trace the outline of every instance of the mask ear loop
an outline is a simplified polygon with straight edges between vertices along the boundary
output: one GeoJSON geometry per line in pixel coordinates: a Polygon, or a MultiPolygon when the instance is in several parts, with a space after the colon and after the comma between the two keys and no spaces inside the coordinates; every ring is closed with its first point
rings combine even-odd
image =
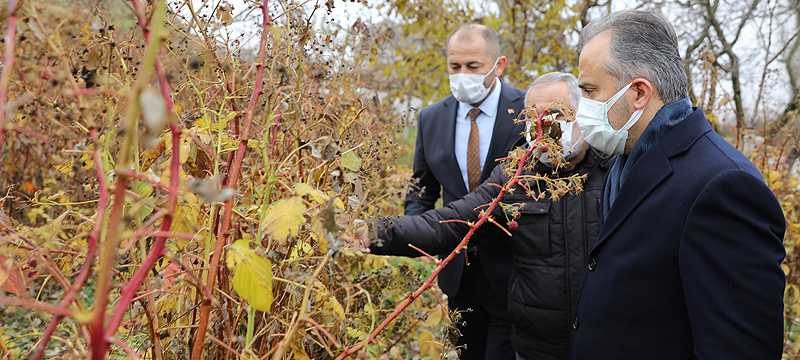
{"type": "MultiPolygon", "coordinates": [[[[564,122],[563,124],[559,124],[562,132],[561,137],[561,144],[563,148],[565,154],[568,155],[572,153],[574,149],[575,143],[573,140],[574,136],[574,123],[570,122],[564,122]],[[565,139],[568,139],[568,146],[564,146],[565,139]]],[[[565,160],[567,157],[565,155],[565,160]]]]}
{"type": "MultiPolygon", "coordinates": [[[[606,109],[605,108],[606,114],[610,109],[632,86],[632,82],[621,89],[619,91],[606,101],[605,105],[606,109]]],[[[618,133],[629,130],[640,118],[642,116],[643,110],[636,110],[629,119],[620,129],[616,131],[618,133]]]]}
{"type": "MultiPolygon", "coordinates": [[[[643,113],[643,109],[642,109],[634,111],[634,112],[626,123],[622,126],[618,132],[624,131],[628,131],[632,126],[636,124],[641,117],[643,113]]],[[[632,86],[632,82],[626,87],[629,88],[632,86]]]]}
{"type": "Polygon", "coordinates": [[[623,125],[624,126],[617,131],[619,132],[624,131],[628,131],[641,117],[643,113],[643,110],[636,110],[631,116],[629,120],[623,125]]]}
{"type": "Polygon", "coordinates": [[[610,110],[610,109],[630,88],[632,86],[632,82],[622,88],[615,94],[605,102],[606,107],[606,111],[610,110]]]}
{"type": "Polygon", "coordinates": [[[490,70],[484,77],[483,86],[488,89],[491,84],[492,74],[496,78],[497,76],[493,74],[496,70],[497,65],[499,61],[499,56],[495,61],[492,68],[490,70]]]}

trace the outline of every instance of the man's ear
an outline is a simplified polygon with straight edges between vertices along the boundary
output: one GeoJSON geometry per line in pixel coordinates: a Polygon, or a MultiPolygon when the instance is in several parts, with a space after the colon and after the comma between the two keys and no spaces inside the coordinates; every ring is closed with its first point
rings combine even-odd
{"type": "Polygon", "coordinates": [[[635,97],[635,98],[632,104],[635,109],[638,110],[644,109],[655,97],[658,97],[656,90],[654,86],[649,80],[642,78],[637,78],[632,81],[631,89],[635,97]]]}
{"type": "Polygon", "coordinates": [[[502,77],[505,71],[508,64],[508,58],[505,56],[500,56],[497,60],[497,65],[495,71],[495,75],[496,73],[497,77],[502,77]]]}

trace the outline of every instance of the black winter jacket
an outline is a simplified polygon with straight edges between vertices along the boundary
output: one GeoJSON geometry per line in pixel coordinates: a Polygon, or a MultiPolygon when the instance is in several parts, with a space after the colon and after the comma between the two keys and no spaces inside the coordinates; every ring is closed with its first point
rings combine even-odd
{"type": "MultiPolygon", "coordinates": [[[[567,359],[569,338],[578,297],[587,264],[587,254],[592,242],[597,238],[600,228],[600,195],[608,165],[590,150],[583,161],[574,169],[560,175],[567,176],[575,173],[588,174],[582,194],[565,196],[557,201],[545,200],[536,201],[527,197],[520,187],[506,195],[503,202],[507,204],[522,204],[518,228],[511,237],[493,229],[493,224],[486,223],[480,231],[492,231],[499,235],[474,237],[483,241],[499,241],[511,247],[513,260],[508,299],[509,311],[516,322],[512,338],[514,350],[529,359],[567,359]]],[[[373,254],[420,255],[407,244],[412,244],[432,254],[446,254],[453,250],[469,230],[463,223],[439,223],[443,220],[456,219],[471,221],[478,218],[477,206],[487,204],[499,194],[499,187],[492,184],[504,184],[508,179],[501,166],[497,166],[487,180],[473,192],[445,207],[431,210],[420,215],[384,218],[376,223],[376,239],[370,249],[373,254]]],[[[499,221],[507,218],[498,208],[493,215],[499,221]]],[[[470,246],[482,246],[478,243],[470,246]]]]}

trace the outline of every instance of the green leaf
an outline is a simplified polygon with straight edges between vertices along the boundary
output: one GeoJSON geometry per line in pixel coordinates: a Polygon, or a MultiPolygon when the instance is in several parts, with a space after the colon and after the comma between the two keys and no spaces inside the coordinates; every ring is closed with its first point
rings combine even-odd
{"type": "Polygon", "coordinates": [[[154,192],[153,186],[146,182],[142,181],[134,181],[131,186],[131,190],[142,198],[150,196],[154,192]]]}
{"type": "Polygon", "coordinates": [[[345,152],[341,155],[341,166],[346,169],[351,171],[356,172],[361,168],[361,159],[353,150],[345,152]]]}
{"type": "Polygon", "coordinates": [[[234,291],[252,307],[257,310],[264,312],[269,312],[273,301],[272,284],[272,274],[271,263],[268,259],[261,256],[254,250],[249,248],[249,240],[237,240],[228,249],[226,260],[226,264],[234,273],[232,281],[234,291]]]}
{"type": "Polygon", "coordinates": [[[301,197],[296,196],[286,199],[278,200],[270,205],[266,210],[265,215],[259,227],[267,232],[272,238],[278,241],[285,241],[288,237],[297,235],[301,226],[305,223],[304,215],[307,209],[301,197]]]}
{"type": "Polygon", "coordinates": [[[153,186],[146,182],[142,181],[135,181],[131,186],[131,190],[139,196],[141,200],[131,207],[133,217],[136,224],[141,225],[144,221],[152,212],[155,208],[156,204],[156,200],[150,196],[153,194],[154,190],[153,186]]]}

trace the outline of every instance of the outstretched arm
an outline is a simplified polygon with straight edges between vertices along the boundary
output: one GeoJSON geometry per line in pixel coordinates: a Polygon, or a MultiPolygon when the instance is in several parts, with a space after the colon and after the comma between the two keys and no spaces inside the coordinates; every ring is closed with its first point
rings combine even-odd
{"type": "Polygon", "coordinates": [[[370,252],[380,255],[417,256],[421,254],[408,245],[412,244],[430,254],[439,255],[450,253],[469,230],[466,224],[459,222],[441,222],[448,220],[474,221],[478,218],[480,210],[475,209],[490,202],[499,194],[499,187],[494,184],[502,185],[506,180],[502,170],[502,166],[497,166],[489,178],[474,191],[442,208],[427,211],[420,215],[382,218],[375,223],[375,233],[370,245],[370,252]]]}

